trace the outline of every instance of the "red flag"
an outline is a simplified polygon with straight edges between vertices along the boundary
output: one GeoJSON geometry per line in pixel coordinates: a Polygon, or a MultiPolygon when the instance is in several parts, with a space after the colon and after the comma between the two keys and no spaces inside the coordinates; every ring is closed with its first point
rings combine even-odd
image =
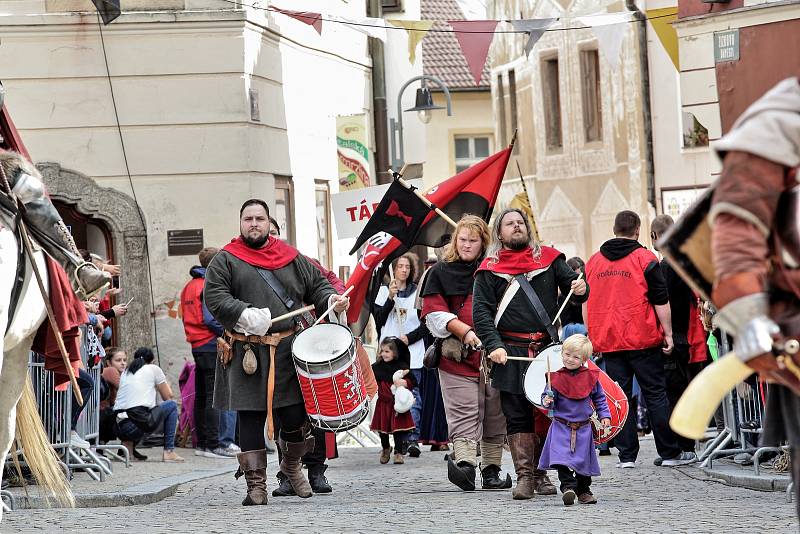
{"type": "Polygon", "coordinates": [[[480,84],[486,60],[494,35],[494,31],[498,22],[497,20],[452,20],[448,22],[454,30],[463,54],[475,81],[476,86],[480,84]]]}
{"type": "Polygon", "coordinates": [[[272,5],[269,9],[276,11],[293,18],[313,27],[319,35],[321,35],[322,27],[322,21],[321,14],[319,13],[304,11],[296,11],[281,9],[272,5]]]}
{"type": "MultiPolygon", "coordinates": [[[[513,146],[509,147],[479,162],[447,180],[430,189],[426,194],[426,198],[457,222],[465,214],[478,215],[488,222],[494,206],[510,156],[513,146]]],[[[348,312],[348,321],[354,331],[360,333],[368,318],[374,298],[370,290],[374,269],[382,261],[393,258],[395,253],[404,250],[401,241],[388,234],[381,232],[368,240],[366,249],[346,285],[354,288],[350,295],[351,306],[348,312]]],[[[432,210],[425,219],[415,243],[435,247],[443,245],[443,238],[451,233],[454,228],[432,210]]]]}

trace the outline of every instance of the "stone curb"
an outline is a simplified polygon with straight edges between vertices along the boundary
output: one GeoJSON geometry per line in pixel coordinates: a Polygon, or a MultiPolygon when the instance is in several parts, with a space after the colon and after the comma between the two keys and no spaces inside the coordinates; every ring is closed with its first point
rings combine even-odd
{"type": "MultiPolygon", "coordinates": [[[[234,472],[230,466],[211,470],[199,470],[153,480],[149,482],[134,485],[116,492],[103,493],[75,494],[76,508],[112,507],[123,506],[144,505],[154,503],[174,495],[180,485],[199,480],[234,472]]],[[[58,508],[62,506],[55,502],[48,502],[40,496],[33,496],[29,497],[16,495],[15,500],[15,510],[51,508],[58,508]]]]}
{"type": "Polygon", "coordinates": [[[759,491],[766,491],[785,492],[788,486],[791,482],[791,478],[789,477],[763,475],[747,474],[743,472],[732,472],[720,469],[707,468],[700,469],[708,476],[712,478],[722,480],[731,485],[759,491]]]}

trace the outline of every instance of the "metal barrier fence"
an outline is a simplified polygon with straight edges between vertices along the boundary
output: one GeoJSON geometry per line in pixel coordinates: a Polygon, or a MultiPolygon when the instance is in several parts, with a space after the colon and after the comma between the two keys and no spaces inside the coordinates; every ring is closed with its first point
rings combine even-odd
{"type": "MultiPolygon", "coordinates": [[[[714,459],[745,453],[752,455],[753,474],[760,475],[763,454],[784,451],[787,447],[765,447],[759,446],[760,437],[763,431],[763,424],[765,417],[765,405],[770,386],[759,379],[757,375],[752,375],[727,394],[721,405],[724,428],[705,448],[698,458],[702,461],[701,467],[712,467],[714,459]]],[[[728,353],[730,349],[726,336],[723,331],[719,344],[720,356],[728,353]]]]}

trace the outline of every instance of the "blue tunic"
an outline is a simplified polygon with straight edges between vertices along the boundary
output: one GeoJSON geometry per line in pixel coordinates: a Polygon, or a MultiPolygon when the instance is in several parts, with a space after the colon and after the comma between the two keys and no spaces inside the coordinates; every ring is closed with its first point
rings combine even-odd
{"type": "MultiPolygon", "coordinates": [[[[550,469],[557,465],[565,465],[580,475],[589,476],[600,476],[600,470],[594,443],[591,423],[581,426],[577,431],[575,448],[574,452],[570,450],[570,440],[572,431],[568,426],[554,418],[548,432],[539,461],[538,469],[550,469]]],[[[553,407],[555,417],[571,422],[581,422],[589,419],[593,414],[592,402],[595,406],[599,419],[611,418],[603,388],[598,380],[588,397],[577,400],[568,398],[553,391],[554,400],[553,407]]]]}

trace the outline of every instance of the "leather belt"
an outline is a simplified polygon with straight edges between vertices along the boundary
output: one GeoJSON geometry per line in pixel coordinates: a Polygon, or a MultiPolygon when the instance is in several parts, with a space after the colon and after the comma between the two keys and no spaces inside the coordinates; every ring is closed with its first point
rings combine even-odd
{"type": "Polygon", "coordinates": [[[272,409],[275,381],[275,359],[276,349],[282,340],[294,334],[301,329],[298,325],[291,329],[261,336],[248,336],[227,330],[225,330],[225,336],[234,341],[264,345],[269,345],[270,366],[268,374],[267,385],[267,435],[270,440],[274,439],[274,425],[272,409]]]}
{"type": "Polygon", "coordinates": [[[576,442],[577,430],[582,427],[589,424],[592,420],[588,420],[577,422],[571,422],[557,416],[553,418],[559,422],[563,424],[571,429],[570,442],[570,451],[573,452],[575,451],[576,442]]]}
{"type": "Polygon", "coordinates": [[[549,340],[548,334],[541,332],[525,332],[499,331],[498,332],[503,339],[504,343],[508,345],[527,348],[531,345],[536,345],[537,348],[540,347],[549,340]]]}

